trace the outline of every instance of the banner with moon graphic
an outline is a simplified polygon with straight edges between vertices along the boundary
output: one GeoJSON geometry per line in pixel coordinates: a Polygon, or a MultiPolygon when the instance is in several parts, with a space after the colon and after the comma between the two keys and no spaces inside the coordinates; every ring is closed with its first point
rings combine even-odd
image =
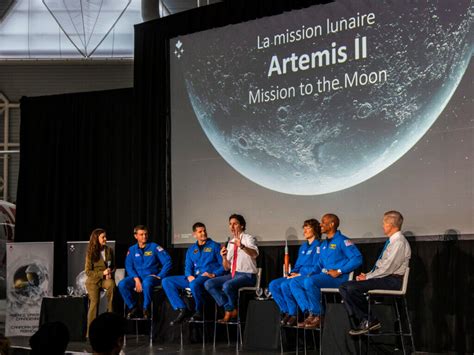
{"type": "Polygon", "coordinates": [[[5,330],[6,336],[29,336],[35,333],[38,328],[40,315],[41,305],[43,297],[53,295],[53,270],[54,248],[53,242],[29,242],[27,243],[7,243],[7,271],[6,275],[7,289],[7,300],[5,326],[5,330]]]}

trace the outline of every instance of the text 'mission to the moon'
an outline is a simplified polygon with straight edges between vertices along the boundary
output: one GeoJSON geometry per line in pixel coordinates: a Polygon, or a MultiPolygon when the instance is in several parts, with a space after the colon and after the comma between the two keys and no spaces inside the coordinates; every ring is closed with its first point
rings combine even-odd
{"type": "MultiPolygon", "coordinates": [[[[315,48],[309,53],[292,53],[283,57],[273,54],[270,60],[266,76],[273,79],[284,76],[285,74],[303,72],[342,64],[348,61],[362,61],[368,57],[368,37],[357,34],[351,43],[338,44],[334,39],[330,45],[323,48],[315,48]]],[[[316,95],[359,86],[372,85],[385,82],[388,76],[387,70],[382,69],[370,72],[363,70],[357,70],[350,73],[342,73],[336,77],[328,77],[324,75],[317,77],[311,82],[302,82],[297,85],[281,86],[274,84],[266,88],[258,87],[248,91],[248,104],[256,104],[287,99],[300,96],[316,95]]],[[[263,50],[292,43],[336,34],[340,32],[375,25],[376,17],[374,13],[363,14],[357,13],[356,16],[347,19],[343,18],[335,20],[327,19],[324,25],[302,26],[296,29],[287,29],[283,32],[271,36],[257,37],[257,50],[263,50]]]]}

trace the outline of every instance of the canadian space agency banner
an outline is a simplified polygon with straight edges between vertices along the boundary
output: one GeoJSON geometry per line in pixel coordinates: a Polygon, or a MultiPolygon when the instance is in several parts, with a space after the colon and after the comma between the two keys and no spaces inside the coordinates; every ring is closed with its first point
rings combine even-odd
{"type": "Polygon", "coordinates": [[[44,296],[53,296],[53,269],[54,247],[53,242],[37,242],[33,243],[7,243],[7,299],[5,329],[6,336],[31,336],[38,328],[40,315],[41,303],[44,296]]]}
{"type": "Polygon", "coordinates": [[[0,299],[6,299],[6,244],[9,242],[13,242],[15,229],[15,224],[16,206],[13,204],[6,201],[0,200],[0,299]]]}
{"type": "Polygon", "coordinates": [[[405,229],[416,235],[439,235],[451,228],[466,234],[473,233],[473,145],[472,35],[473,13],[471,0],[400,1],[386,0],[339,0],[332,3],[310,7],[248,22],[181,36],[170,40],[172,195],[174,243],[192,242],[189,227],[197,220],[207,223],[209,232],[218,240],[225,240],[228,214],[239,211],[247,218],[249,231],[264,241],[302,239],[301,225],[305,219],[331,212],[341,216],[341,231],[352,238],[381,236],[380,219],[385,211],[396,209],[405,215],[405,229]]]}

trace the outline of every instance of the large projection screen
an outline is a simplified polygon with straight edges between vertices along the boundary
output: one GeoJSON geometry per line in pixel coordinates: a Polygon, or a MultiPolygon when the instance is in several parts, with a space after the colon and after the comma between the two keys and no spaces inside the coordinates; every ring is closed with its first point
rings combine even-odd
{"type": "Polygon", "coordinates": [[[331,212],[341,217],[341,232],[352,238],[382,237],[381,218],[384,211],[397,209],[406,217],[403,229],[418,236],[443,235],[448,229],[463,234],[473,234],[474,128],[472,37],[473,8],[470,0],[417,1],[399,0],[351,0],[319,5],[257,20],[186,35],[170,39],[172,216],[173,244],[192,243],[191,226],[196,221],[205,222],[210,235],[217,241],[226,241],[228,216],[234,212],[243,214],[247,220],[248,231],[264,242],[303,239],[301,226],[304,220],[331,212]]]}

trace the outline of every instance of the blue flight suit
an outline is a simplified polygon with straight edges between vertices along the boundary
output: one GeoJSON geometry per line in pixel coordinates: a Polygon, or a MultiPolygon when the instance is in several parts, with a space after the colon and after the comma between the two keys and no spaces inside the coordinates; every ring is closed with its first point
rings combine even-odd
{"type": "Polygon", "coordinates": [[[322,315],[323,311],[320,306],[320,288],[337,288],[344,282],[348,280],[349,274],[362,264],[362,256],[359,250],[349,238],[337,231],[332,239],[326,239],[321,242],[320,248],[319,261],[315,264],[314,268],[308,276],[303,278],[295,278],[290,284],[290,288],[299,306],[304,313],[308,311],[315,315],[322,315]],[[326,272],[331,269],[336,270],[341,270],[342,274],[335,279],[326,272]]]}
{"type": "Polygon", "coordinates": [[[208,238],[203,246],[199,246],[197,242],[188,248],[185,261],[185,276],[170,276],[165,278],[162,283],[163,288],[174,310],[187,308],[180,295],[178,291],[190,287],[195,303],[195,311],[200,312],[204,303],[204,282],[211,278],[201,275],[206,272],[214,274],[218,276],[224,275],[225,271],[222,265],[222,257],[220,254],[220,244],[208,238]],[[195,278],[192,282],[188,282],[187,276],[194,276],[195,278]]]}
{"type": "Polygon", "coordinates": [[[307,241],[299,247],[297,262],[291,272],[292,274],[299,273],[301,276],[289,279],[283,277],[270,281],[269,288],[273,298],[280,308],[281,313],[288,313],[289,315],[296,316],[297,312],[297,303],[290,289],[290,284],[292,280],[306,276],[313,270],[314,266],[319,260],[320,247],[321,241],[316,239],[310,244],[307,241]]]}
{"type": "Polygon", "coordinates": [[[165,278],[170,271],[172,266],[172,261],[170,256],[162,247],[155,243],[149,242],[143,249],[139,248],[138,243],[130,247],[126,257],[125,264],[127,275],[118,285],[119,290],[129,309],[135,308],[136,302],[133,296],[135,285],[134,277],[140,278],[142,285],[144,300],[143,308],[146,309],[151,302],[153,287],[159,285],[162,279],[165,278]]]}

